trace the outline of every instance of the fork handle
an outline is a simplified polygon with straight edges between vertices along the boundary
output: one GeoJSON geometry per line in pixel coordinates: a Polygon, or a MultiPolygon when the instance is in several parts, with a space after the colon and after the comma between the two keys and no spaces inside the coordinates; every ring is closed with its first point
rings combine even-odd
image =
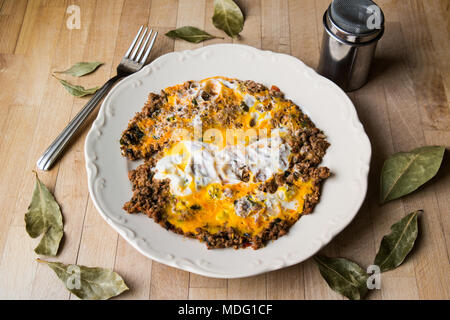
{"type": "Polygon", "coordinates": [[[37,167],[41,170],[49,170],[58,158],[71,139],[87,118],[92,112],[100,101],[111,88],[117,80],[123,77],[123,75],[117,75],[106,82],[93,96],[88,102],[69,123],[42,155],[37,162],[37,167]]]}

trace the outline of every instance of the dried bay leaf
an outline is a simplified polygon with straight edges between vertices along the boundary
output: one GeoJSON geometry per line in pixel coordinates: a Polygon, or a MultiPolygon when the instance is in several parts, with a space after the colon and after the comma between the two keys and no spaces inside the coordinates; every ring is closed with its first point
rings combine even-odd
{"type": "Polygon", "coordinates": [[[36,172],[35,171],[36,181],[31,202],[25,215],[26,231],[32,238],[36,238],[42,234],[44,234],[39,244],[34,251],[38,254],[52,256],[56,256],[60,242],[63,236],[63,225],[62,216],[59,205],[55,200],[53,196],[44,184],[40,181],[36,172]]]}
{"type": "Polygon", "coordinates": [[[414,191],[426,182],[435,176],[439,169],[445,152],[445,148],[441,146],[429,146],[416,149],[410,152],[402,152],[394,154],[386,160],[383,166],[381,175],[380,196],[380,202],[382,203],[399,198],[414,191]]]}
{"type": "Polygon", "coordinates": [[[180,39],[193,43],[198,43],[207,40],[213,39],[218,37],[212,35],[202,30],[192,26],[185,26],[180,28],[173,30],[170,31],[165,34],[167,36],[174,39],[180,39]]]}
{"type": "Polygon", "coordinates": [[[94,268],[75,265],[67,265],[57,262],[50,262],[38,259],[38,262],[47,264],[56,274],[59,278],[63,282],[67,289],[79,298],[85,300],[105,300],[118,295],[129,289],[121,277],[121,276],[109,269],[93,267],[94,268]]]}
{"type": "Polygon", "coordinates": [[[90,73],[96,70],[99,66],[103,64],[102,62],[79,62],[75,64],[70,68],[64,71],[55,71],[55,73],[60,73],[69,74],[76,77],[80,77],[90,73]]]}
{"type": "Polygon", "coordinates": [[[368,274],[356,263],[344,258],[331,258],[324,256],[316,255],[314,258],[319,268],[319,270],[322,276],[333,290],[352,300],[360,300],[366,295],[368,290],[366,281],[367,283],[368,274]]]}
{"type": "Polygon", "coordinates": [[[89,88],[91,89],[86,89],[83,87],[78,85],[74,85],[64,80],[55,77],[64,87],[68,92],[74,96],[78,97],[82,97],[88,95],[94,94],[99,88],[100,87],[89,88]]]}
{"type": "Polygon", "coordinates": [[[244,17],[241,10],[234,1],[230,0],[214,0],[214,14],[212,18],[213,23],[215,27],[224,31],[229,37],[236,38],[242,30],[244,25],[244,17]]]}
{"type": "Polygon", "coordinates": [[[381,272],[389,271],[399,266],[404,260],[413,247],[418,234],[418,222],[417,224],[418,215],[423,210],[419,210],[409,214],[396,223],[391,226],[391,233],[383,237],[379,250],[375,258],[374,264],[379,266],[381,272]]]}

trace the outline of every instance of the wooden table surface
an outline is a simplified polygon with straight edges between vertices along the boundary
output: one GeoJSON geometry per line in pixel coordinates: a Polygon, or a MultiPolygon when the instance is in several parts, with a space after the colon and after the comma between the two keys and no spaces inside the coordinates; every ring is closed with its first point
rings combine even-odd
{"type": "MultiPolygon", "coordinates": [[[[228,38],[197,44],[171,40],[163,35],[168,30],[187,25],[196,26],[216,35],[222,35],[212,26],[213,0],[0,0],[0,181],[0,297],[14,299],[77,299],[67,291],[49,268],[36,262],[34,250],[38,240],[30,238],[25,231],[24,218],[34,185],[33,169],[39,156],[87,100],[73,97],[51,76],[52,71],[63,69],[79,61],[101,61],[105,63],[97,72],[74,81],[88,87],[99,85],[115,73],[115,68],[139,26],[148,25],[160,32],[152,54],[152,59],[168,52],[195,48],[219,42],[233,42],[228,38]],[[81,8],[81,29],[67,29],[66,22],[70,15],[66,11],[72,3],[81,8]]],[[[450,272],[449,263],[450,241],[450,173],[447,156],[438,176],[416,193],[383,206],[377,204],[380,168],[385,158],[394,152],[405,151],[424,145],[450,145],[450,117],[449,113],[450,81],[450,27],[449,0],[410,1],[406,0],[378,0],[386,16],[386,31],[378,47],[370,82],[361,89],[349,94],[372,143],[373,153],[367,199],[354,221],[322,251],[329,256],[345,256],[365,266],[371,265],[383,235],[389,232],[390,225],[413,210],[424,209],[420,222],[420,237],[413,253],[399,269],[382,274],[382,289],[371,292],[369,299],[450,299],[450,272]]],[[[312,259],[282,270],[243,279],[211,279],[175,269],[145,258],[130,246],[100,217],[89,198],[84,157],[84,142],[91,120],[55,167],[49,172],[39,172],[39,176],[54,193],[62,208],[65,224],[64,242],[56,261],[112,268],[123,276],[131,290],[121,295],[121,299],[343,299],[328,287],[312,259]]],[[[320,42],[322,35],[322,15],[331,0],[239,0],[239,4],[247,17],[241,40],[234,42],[293,55],[315,68],[318,63],[320,42]]]]}

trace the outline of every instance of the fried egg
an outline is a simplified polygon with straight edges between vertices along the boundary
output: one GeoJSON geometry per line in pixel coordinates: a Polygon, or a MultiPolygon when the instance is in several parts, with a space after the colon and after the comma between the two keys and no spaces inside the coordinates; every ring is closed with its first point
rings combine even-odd
{"type": "Polygon", "coordinates": [[[206,231],[210,236],[231,228],[245,237],[260,235],[275,220],[285,220],[292,224],[299,218],[303,211],[305,199],[317,189],[316,181],[297,177],[288,183],[280,183],[269,191],[263,186],[278,177],[284,177],[291,173],[293,157],[298,157],[299,150],[289,143],[292,135],[311,124],[296,105],[278,94],[277,88],[269,90],[261,85],[223,77],[215,77],[197,81],[191,81],[164,89],[154,103],[159,107],[145,111],[146,116],[138,115],[125,134],[121,142],[123,153],[132,159],[156,156],[156,161],[151,170],[156,181],[169,181],[170,196],[163,217],[170,225],[186,234],[193,235],[206,231]]]}

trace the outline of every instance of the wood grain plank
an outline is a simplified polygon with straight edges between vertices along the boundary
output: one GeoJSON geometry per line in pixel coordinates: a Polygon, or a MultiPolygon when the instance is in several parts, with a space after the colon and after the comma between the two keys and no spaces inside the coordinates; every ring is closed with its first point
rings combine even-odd
{"type": "MultiPolygon", "coordinates": [[[[14,150],[8,158],[2,158],[0,162],[2,170],[2,179],[12,182],[0,184],[0,199],[3,204],[0,209],[0,253],[2,252],[11,222],[13,218],[12,211],[14,210],[17,194],[22,190],[18,181],[18,176],[22,179],[27,178],[31,180],[32,176],[30,171],[27,175],[22,171],[17,172],[16,166],[25,167],[28,159],[22,155],[27,155],[29,150],[29,145],[21,142],[24,140],[24,132],[16,129],[21,121],[27,121],[31,122],[37,115],[36,111],[29,107],[16,106],[8,108],[3,128],[4,135],[0,147],[0,153],[5,154],[10,150],[14,150]]],[[[29,190],[31,195],[32,189],[29,190]]],[[[25,212],[24,210],[21,214],[25,212]]]]}
{"type": "Polygon", "coordinates": [[[227,289],[225,288],[190,288],[189,291],[189,299],[192,300],[226,300],[227,296],[227,289]]]}
{"type": "MultiPolygon", "coordinates": [[[[39,24],[43,24],[45,20],[41,14],[43,9],[48,11],[51,7],[45,6],[48,3],[44,0],[34,0],[29,2],[26,8],[25,14],[17,43],[15,49],[14,54],[25,54],[29,48],[34,48],[34,42],[30,41],[35,39],[44,34],[37,34],[35,27],[39,24]]],[[[60,0],[55,0],[53,3],[54,6],[53,9],[61,9],[65,7],[66,1],[60,0]]],[[[46,31],[49,32],[58,32],[60,27],[53,26],[46,31]]],[[[48,34],[45,36],[50,36],[53,34],[48,34]]]]}
{"type": "MultiPolygon", "coordinates": [[[[91,22],[89,36],[85,44],[85,50],[83,54],[83,59],[89,61],[96,60],[104,62],[104,65],[95,72],[85,79],[83,79],[83,83],[88,87],[98,85],[103,83],[115,73],[115,65],[113,65],[116,51],[116,44],[119,28],[121,14],[124,4],[124,0],[105,1],[107,0],[97,0],[94,9],[93,18],[91,22]]],[[[76,263],[82,265],[103,267],[113,269],[115,265],[117,245],[119,236],[102,218],[98,213],[90,199],[89,198],[87,205],[84,221],[82,228],[80,244],[76,263]]],[[[76,100],[72,116],[82,107],[84,103],[80,100],[76,100]]],[[[88,125],[80,133],[80,141],[84,141],[88,125]]],[[[75,183],[85,183],[80,180],[86,177],[81,175],[76,179],[75,183]]],[[[71,294],[70,299],[79,299],[71,294]]],[[[82,148],[82,142],[79,142],[78,148],[82,148]]],[[[95,116],[93,113],[90,123],[95,116]]],[[[76,145],[71,146],[76,149],[76,145]]],[[[67,152],[71,152],[70,148],[67,152]]]]}
{"type": "Polygon", "coordinates": [[[178,25],[177,24],[178,0],[152,0],[149,21],[149,25],[157,27],[174,28],[178,25]]]}
{"type": "MultiPolygon", "coordinates": [[[[378,181],[382,163],[389,153],[393,153],[394,149],[389,140],[402,139],[402,145],[409,143],[403,140],[406,132],[417,133],[416,142],[421,139],[416,129],[421,127],[421,123],[414,119],[402,120],[394,117],[389,124],[387,117],[391,117],[392,110],[404,106],[404,110],[394,114],[407,114],[406,109],[411,109],[414,100],[409,78],[405,79],[406,72],[399,60],[399,52],[392,48],[398,48],[401,42],[397,36],[394,40],[389,35],[387,39],[383,39],[379,48],[374,67],[377,71],[374,80],[358,92],[357,99],[357,106],[364,106],[363,122],[372,142],[374,156],[371,167],[371,176],[369,186],[369,197],[374,197],[371,207],[371,214],[376,236],[376,243],[378,247],[382,236],[389,232],[389,226],[414,208],[405,209],[400,201],[390,203],[381,207],[377,205],[378,190],[373,188],[374,181],[378,181]],[[388,102],[397,99],[391,103],[384,103],[380,100],[378,87],[387,81],[385,87],[388,102]],[[411,121],[414,129],[405,129],[402,125],[411,121]],[[394,137],[386,136],[390,127],[393,127],[394,137]],[[383,80],[382,72],[386,72],[390,75],[383,80]],[[378,88],[373,92],[367,92],[366,88],[371,91],[374,86],[378,88]],[[370,110],[378,110],[378,114],[371,113],[370,110]],[[403,97],[406,101],[400,100],[399,96],[403,97]],[[385,104],[384,110],[379,108],[385,104]],[[398,129],[399,123],[402,128],[398,129]],[[410,99],[406,99],[409,95],[410,99]]],[[[389,293],[383,286],[382,295],[384,299],[392,296],[408,298],[410,294],[417,295],[419,291],[415,277],[414,266],[417,258],[412,258],[404,263],[401,268],[383,275],[383,279],[388,277],[393,283],[397,279],[402,282],[403,286],[389,286],[389,293]],[[411,282],[404,282],[407,278],[411,282]]],[[[387,30],[397,30],[401,27],[397,23],[387,25],[387,30]]],[[[418,196],[423,199],[425,195],[418,196]]],[[[410,144],[410,148],[415,147],[410,144]]]]}
{"type": "MultiPolygon", "coordinates": [[[[114,269],[123,277],[130,290],[119,296],[117,299],[148,299],[150,291],[151,273],[152,261],[140,253],[130,245],[122,237],[118,237],[118,242],[114,269]]],[[[119,63],[131,42],[140,25],[147,25],[150,14],[151,0],[126,0],[122,8],[114,57],[113,62],[113,66],[119,63]]],[[[124,210],[123,214],[126,214],[124,210]]]]}
{"type": "MultiPolygon", "coordinates": [[[[59,171],[55,194],[57,196],[61,194],[63,212],[67,213],[65,221],[65,246],[60,258],[67,263],[75,263],[77,258],[78,250],[84,219],[88,195],[88,191],[86,183],[86,172],[84,164],[84,141],[87,130],[95,115],[92,115],[82,131],[78,136],[75,142],[66,150],[66,154],[61,161],[61,167],[59,171]]],[[[72,59],[71,63],[66,63],[66,66],[77,61],[88,60],[98,60],[107,62],[110,59],[102,60],[100,56],[91,56],[92,53],[83,53],[85,50],[85,44],[90,30],[89,26],[91,21],[94,17],[95,3],[91,1],[77,1],[76,4],[80,6],[83,14],[83,24],[82,28],[79,32],[70,30],[63,29],[63,38],[61,42],[61,48],[67,48],[68,53],[60,52],[57,54],[61,56],[66,56],[72,59]]],[[[43,265],[42,270],[44,274],[41,278],[38,271],[33,289],[33,293],[42,298],[41,286],[50,281],[47,268],[43,265]]],[[[96,72],[97,81],[102,82],[109,77],[111,72],[110,68],[104,66],[96,72]]],[[[77,99],[75,104],[72,109],[70,119],[85,105],[87,99],[77,99]]],[[[45,292],[47,298],[62,298],[68,293],[64,289],[60,289],[59,296],[51,290],[45,292]]],[[[120,57],[127,50],[120,48],[120,57]]],[[[82,82],[94,75],[83,77],[82,82]]],[[[148,15],[143,19],[148,20],[148,15]]],[[[113,42],[110,48],[114,48],[113,42]]],[[[132,40],[127,39],[128,43],[132,40]]],[[[117,264],[121,265],[120,260],[117,264]]],[[[89,41],[95,41],[94,38],[89,41]]],[[[61,65],[58,69],[62,69],[61,65]]],[[[59,287],[55,286],[55,290],[59,287]]]]}
{"type": "MultiPolygon", "coordinates": [[[[0,87],[5,89],[0,91],[0,129],[2,133],[4,128],[6,125],[6,120],[9,108],[13,101],[14,101],[14,97],[11,93],[16,87],[19,83],[18,78],[19,80],[20,73],[22,66],[24,57],[22,55],[6,54],[0,54],[0,87]]],[[[4,141],[3,138],[0,142],[0,149],[2,148],[1,146],[4,141]]],[[[0,161],[7,159],[4,157],[0,157],[0,161]]]]}
{"type": "MultiPolygon", "coordinates": [[[[422,51],[414,54],[418,54],[426,59],[428,63],[433,63],[439,72],[430,75],[429,80],[425,79],[422,83],[416,83],[416,87],[424,86],[419,95],[418,100],[419,105],[423,106],[421,109],[425,116],[431,115],[431,118],[439,117],[438,126],[431,124],[431,127],[425,127],[424,132],[426,143],[433,145],[442,145],[449,149],[450,145],[450,103],[449,99],[450,95],[450,42],[441,40],[448,38],[450,31],[450,7],[447,1],[437,0],[428,1],[424,13],[426,17],[426,24],[432,43],[432,47],[434,56],[431,62],[422,51]]],[[[450,256],[450,214],[449,216],[450,200],[447,193],[450,188],[450,166],[442,166],[437,178],[433,182],[440,212],[441,224],[446,242],[447,260],[450,256]]],[[[410,36],[415,36],[412,32],[410,36]]]]}
{"type": "Polygon", "coordinates": [[[159,263],[153,262],[152,269],[152,275],[150,295],[150,299],[158,300],[165,299],[175,300],[186,299],[188,298],[189,290],[189,274],[188,272],[173,268],[159,263]]]}
{"type": "Polygon", "coordinates": [[[244,27],[242,32],[237,40],[233,40],[233,43],[244,44],[252,46],[257,48],[261,48],[262,42],[261,29],[261,0],[239,0],[241,1],[236,1],[240,7],[244,15],[245,19],[244,27]]]}
{"type": "MultiPolygon", "coordinates": [[[[0,184],[0,195],[2,203],[0,211],[0,292],[2,299],[28,299],[31,288],[31,283],[35,270],[33,260],[35,256],[33,249],[38,242],[30,240],[23,226],[11,227],[11,220],[12,218],[11,213],[17,196],[19,184],[7,183],[0,184]]],[[[18,175],[25,176],[22,172],[17,173],[17,166],[25,166],[26,162],[26,157],[22,156],[27,154],[29,146],[22,143],[23,139],[23,132],[15,130],[20,121],[31,121],[37,114],[29,107],[15,106],[8,114],[2,146],[5,150],[14,150],[14,152],[9,158],[2,158],[1,164],[3,181],[17,181],[18,175]]],[[[31,172],[28,172],[28,178],[32,179],[31,172]]],[[[24,211],[18,214],[23,216],[24,211]]]]}
{"type": "MultiPolygon", "coordinates": [[[[89,201],[86,219],[83,228],[82,238],[80,244],[77,260],[77,264],[93,267],[101,267],[113,269],[115,264],[115,258],[117,247],[118,236],[116,232],[106,224],[96,211],[95,207],[91,201],[89,201]]],[[[72,294],[70,298],[74,298],[72,294]]]]}
{"type": "Polygon", "coordinates": [[[330,1],[326,0],[315,0],[315,6],[316,22],[316,26],[318,43],[318,47],[320,50],[322,43],[322,39],[324,30],[323,21],[323,16],[330,4],[330,1]]]}
{"type": "MultiPolygon", "coordinates": [[[[57,259],[66,263],[76,263],[88,198],[88,189],[86,183],[86,173],[84,161],[84,141],[78,134],[77,138],[66,151],[63,157],[53,170],[58,174],[55,187],[55,197],[59,200],[64,217],[64,242],[57,259]]],[[[84,60],[85,42],[86,44],[90,31],[90,22],[94,17],[95,3],[87,0],[73,2],[81,7],[83,18],[83,22],[81,30],[71,30],[62,25],[53,62],[52,69],[65,69],[76,62],[84,60]]],[[[86,99],[75,99],[66,92],[54,79],[49,79],[48,97],[44,99],[43,110],[48,110],[55,108],[54,113],[59,114],[59,119],[54,121],[61,124],[48,131],[49,135],[38,139],[46,144],[40,144],[39,153],[43,152],[44,148],[50,143],[86,101],[86,99]],[[59,100],[52,99],[56,89],[60,92],[61,96],[59,100]]],[[[63,286],[51,285],[55,283],[55,274],[46,266],[39,263],[33,283],[31,297],[37,299],[68,299],[69,293],[63,286]],[[44,292],[41,288],[49,286],[44,292]]],[[[37,127],[37,132],[45,132],[46,120],[42,120],[41,125],[37,127]]],[[[49,111],[42,111],[43,115],[49,111]]]]}
{"type": "Polygon", "coordinates": [[[391,277],[388,275],[386,276],[382,276],[381,284],[383,296],[383,299],[388,300],[414,300],[419,299],[418,290],[410,285],[416,281],[415,277],[391,277]],[[401,290],[398,289],[401,288],[401,290]]]}
{"type": "MultiPolygon", "coordinates": [[[[397,34],[399,55],[403,57],[405,64],[405,76],[411,79],[411,87],[414,93],[415,101],[408,108],[418,120],[412,123],[408,123],[411,132],[415,123],[420,123],[422,130],[418,130],[417,137],[419,145],[426,144],[427,140],[434,143],[438,142],[448,146],[449,140],[441,140],[440,132],[448,132],[450,128],[450,110],[442,82],[441,69],[437,66],[435,53],[426,18],[424,14],[425,8],[423,2],[417,1],[412,1],[407,5],[398,1],[398,9],[404,13],[400,18],[401,28],[397,34]]],[[[416,276],[419,289],[420,297],[424,299],[433,299],[450,296],[450,276],[448,272],[449,261],[448,250],[444,230],[439,226],[449,224],[448,207],[443,207],[448,204],[448,199],[439,205],[436,195],[435,186],[430,185],[421,189],[421,194],[416,193],[404,199],[408,212],[419,206],[423,206],[425,213],[422,217],[422,240],[423,246],[419,246],[417,253],[416,276]],[[442,256],[442,252],[447,252],[446,256],[442,256]],[[445,211],[440,213],[440,208],[445,211]]],[[[446,183],[442,186],[448,193],[449,180],[448,175],[446,183]]],[[[401,119],[405,117],[402,111],[401,119]]],[[[401,144],[403,148],[409,145],[401,144]]]]}
{"type": "Polygon", "coordinates": [[[206,277],[197,274],[191,273],[190,276],[189,288],[227,288],[227,279],[221,279],[206,277]]]}
{"type": "MultiPolygon", "coordinates": [[[[330,300],[332,299],[337,300],[341,300],[344,298],[337,293],[331,290],[321,275],[317,266],[313,259],[309,259],[302,263],[304,271],[305,299],[317,300],[319,299],[330,300]]],[[[316,55],[317,62],[320,54],[320,48],[322,40],[323,30],[322,18],[325,11],[329,5],[329,1],[325,0],[314,0],[315,10],[316,29],[317,34],[311,34],[311,37],[315,37],[317,40],[317,51],[314,50],[312,45],[310,55],[316,55]]],[[[340,257],[339,247],[337,241],[332,241],[318,253],[331,257],[340,257]]],[[[313,31],[312,27],[309,31],[313,31]]]]}
{"type": "Polygon", "coordinates": [[[297,264],[290,267],[275,271],[271,272],[266,275],[267,279],[267,299],[282,300],[288,299],[289,300],[297,300],[305,298],[304,288],[303,269],[302,264],[297,264]]]}
{"type": "MultiPolygon", "coordinates": [[[[390,126],[387,102],[384,93],[383,78],[375,75],[363,88],[354,93],[354,102],[360,119],[371,142],[372,148],[372,157],[366,201],[355,220],[363,219],[361,227],[362,234],[357,229],[347,234],[348,242],[356,246],[354,254],[349,253],[350,257],[366,266],[372,264],[382,238],[385,234],[389,233],[390,226],[405,215],[405,211],[401,202],[392,202],[382,206],[379,205],[379,176],[385,159],[394,152],[393,141],[390,126]],[[352,241],[352,232],[359,234],[352,241]],[[356,249],[360,247],[364,251],[360,253],[356,249]]],[[[380,71],[388,67],[391,62],[391,57],[380,47],[373,66],[380,71]]],[[[414,270],[412,266],[407,265],[397,270],[398,274],[391,274],[393,281],[397,277],[405,278],[408,276],[414,280],[414,270]]],[[[368,298],[377,299],[382,298],[380,294],[385,291],[382,284],[381,293],[377,290],[370,294],[368,298]]],[[[407,292],[417,292],[417,287],[415,281],[408,284],[407,292]]],[[[391,290],[395,290],[394,295],[401,296],[403,288],[394,286],[391,290]]]]}
{"type": "Polygon", "coordinates": [[[22,25],[25,14],[27,4],[27,0],[5,0],[0,10],[0,30],[7,30],[7,32],[0,32],[0,53],[14,53],[17,42],[22,25]]]}
{"type": "Polygon", "coordinates": [[[29,295],[31,290],[31,286],[34,276],[37,262],[34,260],[36,256],[33,251],[34,245],[29,239],[29,237],[25,230],[22,226],[11,226],[8,230],[7,240],[0,261],[0,299],[29,299],[29,295]]]}
{"type": "Polygon", "coordinates": [[[443,79],[443,84],[445,89],[447,100],[450,95],[450,42],[443,40],[449,38],[450,28],[450,7],[447,0],[432,0],[427,2],[426,10],[424,12],[426,18],[430,36],[433,44],[434,53],[436,58],[434,62],[441,71],[441,75],[443,79]]]}
{"type": "Polygon", "coordinates": [[[119,300],[134,300],[138,299],[140,300],[149,299],[150,295],[151,278],[152,268],[152,260],[143,255],[130,245],[121,237],[119,237],[117,246],[116,259],[114,267],[114,270],[122,276],[125,282],[130,289],[116,298],[119,300]]]}
{"type": "Polygon", "coordinates": [[[262,48],[282,53],[290,53],[290,41],[289,20],[288,1],[262,0],[261,10],[262,22],[262,48]]]}
{"type": "Polygon", "coordinates": [[[316,37],[317,32],[316,17],[316,6],[314,1],[310,1],[302,2],[294,0],[290,0],[288,3],[289,9],[288,16],[289,14],[290,43],[291,51],[290,49],[290,54],[302,60],[306,64],[314,69],[318,65],[319,57],[318,45],[321,38],[316,37]]]}
{"type": "MultiPolygon", "coordinates": [[[[6,238],[0,238],[0,251],[5,243],[9,243],[22,237],[16,226],[24,229],[23,215],[26,211],[34,184],[33,177],[31,173],[36,157],[33,147],[40,145],[36,142],[37,134],[33,134],[38,125],[36,121],[40,115],[41,101],[45,94],[49,70],[54,52],[59,27],[62,22],[64,7],[39,7],[41,3],[37,0],[34,9],[39,10],[42,20],[34,20],[32,31],[27,39],[29,47],[24,53],[22,64],[17,81],[22,84],[21,89],[9,102],[8,123],[9,128],[3,137],[9,142],[2,144],[2,148],[9,145],[10,149],[0,151],[4,154],[13,155],[4,159],[3,176],[10,178],[5,186],[5,192],[0,197],[7,197],[1,209],[2,223],[11,228],[6,238]],[[22,99],[17,99],[19,95],[22,99]]],[[[7,271],[0,268],[4,272],[9,273],[9,283],[14,285],[13,294],[15,290],[19,291],[22,298],[30,298],[31,290],[31,283],[28,276],[35,274],[36,265],[31,262],[27,251],[21,263],[24,268],[14,268],[7,271]]],[[[53,189],[56,174],[41,175],[42,180],[53,189]]],[[[37,244],[37,240],[27,239],[29,244],[37,244]]],[[[48,113],[49,121],[55,115],[48,113]]],[[[30,254],[35,254],[32,250],[30,254]]]]}
{"type": "MultiPolygon", "coordinates": [[[[379,174],[376,170],[372,169],[371,173],[368,184],[368,189],[365,201],[353,221],[334,240],[339,247],[339,253],[340,255],[358,263],[363,268],[373,264],[374,258],[376,254],[377,250],[375,243],[375,236],[373,229],[372,220],[370,214],[370,201],[377,205],[378,199],[378,189],[379,174]]],[[[383,91],[383,86],[373,87],[366,87],[354,93],[348,94],[355,105],[358,114],[363,107],[359,108],[357,96],[366,96],[370,94],[368,90],[372,89],[376,96],[381,98],[379,102],[382,107],[384,100],[384,95],[377,95],[376,91],[383,91]]],[[[375,299],[380,299],[380,290],[375,290],[368,297],[375,299]]],[[[380,154],[375,151],[371,161],[381,161],[380,154]]],[[[369,138],[372,141],[378,137],[374,136],[369,138]]],[[[384,131],[389,135],[389,130],[384,131]]],[[[392,143],[392,140],[385,140],[392,143]]],[[[373,168],[373,162],[371,168],[373,168]]]]}
{"type": "MultiPolygon", "coordinates": [[[[177,28],[185,26],[193,26],[204,30],[205,22],[205,7],[206,3],[205,0],[178,0],[177,18],[177,22],[176,26],[177,28]]],[[[192,43],[182,40],[175,40],[175,45],[174,50],[179,51],[198,48],[202,47],[204,45],[202,43],[196,44],[192,43]]]]}
{"type": "Polygon", "coordinates": [[[176,23],[178,6],[178,0],[152,0],[151,5],[150,14],[148,22],[149,27],[158,32],[158,37],[150,54],[149,58],[149,62],[167,53],[174,51],[174,40],[166,36],[164,34],[176,27],[176,23]]]}
{"type": "MultiPolygon", "coordinates": [[[[26,94],[16,94],[14,103],[18,105],[39,105],[45,92],[47,81],[43,81],[45,75],[49,75],[49,71],[52,64],[55,45],[59,34],[65,12],[64,6],[48,7],[41,7],[41,1],[32,1],[27,7],[26,13],[16,49],[14,53],[26,55],[22,69],[24,71],[21,75],[21,82],[29,86],[26,94]]],[[[66,2],[63,0],[55,0],[55,4],[61,4],[66,2]]]]}
{"type": "Polygon", "coordinates": [[[259,275],[245,278],[233,279],[229,279],[228,282],[227,299],[236,300],[242,299],[245,300],[263,300],[267,299],[266,284],[266,274],[259,275]]]}
{"type": "MultiPolygon", "coordinates": [[[[84,221],[79,249],[76,264],[91,267],[101,267],[110,269],[114,269],[115,265],[115,260],[118,243],[118,235],[100,216],[97,212],[91,200],[89,200],[86,212],[86,216],[84,221]]],[[[70,299],[79,299],[72,294],[70,294],[70,299]]]]}
{"type": "MultiPolygon", "coordinates": [[[[415,7],[409,8],[402,7],[410,14],[414,16],[410,19],[402,18],[402,23],[408,26],[416,21],[422,25],[423,33],[416,30],[407,30],[404,34],[406,42],[414,41],[419,43],[418,50],[411,52],[413,62],[408,67],[414,80],[414,86],[418,106],[422,117],[424,137],[427,144],[436,145],[450,146],[450,106],[449,102],[450,90],[450,43],[446,41],[439,41],[439,36],[443,36],[443,32],[448,32],[450,24],[450,19],[448,14],[450,10],[449,6],[440,1],[432,1],[424,8],[423,3],[415,2],[415,7]],[[419,14],[411,10],[422,10],[423,14],[419,14]],[[420,60],[420,66],[416,65],[420,60]]],[[[448,260],[450,255],[450,217],[449,213],[450,203],[449,197],[445,196],[450,187],[450,167],[442,166],[437,178],[432,181],[436,195],[440,214],[441,226],[445,240],[448,260]]],[[[412,49],[410,44],[405,42],[405,46],[408,51],[412,49]]]]}
{"type": "MultiPolygon", "coordinates": [[[[421,63],[417,57],[411,57],[412,51],[421,50],[417,48],[411,50],[406,47],[403,32],[403,26],[399,26],[386,34],[382,44],[386,47],[390,44],[389,48],[396,57],[403,57],[389,70],[389,77],[386,77],[385,88],[388,104],[388,108],[392,131],[395,151],[401,151],[410,150],[425,144],[424,131],[423,132],[424,119],[416,98],[421,95],[415,83],[423,83],[424,73],[433,72],[431,68],[424,70],[420,67],[421,63]],[[414,67],[415,73],[410,73],[406,63],[414,67]]],[[[439,252],[446,252],[445,239],[441,227],[439,210],[433,186],[423,187],[419,191],[402,199],[407,213],[419,209],[424,209],[425,213],[421,217],[421,241],[414,253],[414,262],[417,282],[421,298],[434,298],[446,296],[449,285],[450,277],[448,273],[448,256],[443,257],[439,252]]]]}
{"type": "Polygon", "coordinates": [[[126,51],[127,51],[134,37],[141,26],[147,26],[148,24],[150,13],[150,8],[152,4],[152,0],[125,0],[120,14],[120,19],[117,38],[115,44],[115,52],[111,68],[114,69],[119,64],[126,51]]]}

